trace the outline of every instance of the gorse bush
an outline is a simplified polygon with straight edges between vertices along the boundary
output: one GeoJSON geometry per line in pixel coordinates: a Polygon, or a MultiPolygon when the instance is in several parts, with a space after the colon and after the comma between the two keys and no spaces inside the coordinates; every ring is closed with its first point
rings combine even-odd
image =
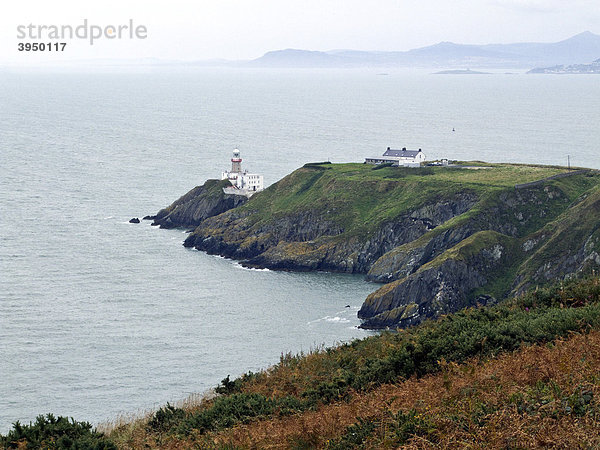
{"type": "Polygon", "coordinates": [[[359,418],[356,423],[347,427],[344,433],[340,438],[327,442],[327,449],[334,450],[345,450],[349,448],[355,448],[360,446],[372,435],[376,428],[376,422],[359,418]]]}
{"type": "Polygon", "coordinates": [[[238,392],[240,392],[242,385],[246,383],[255,378],[257,374],[256,374],[251,371],[249,371],[238,378],[232,381],[229,375],[221,381],[221,384],[215,388],[215,392],[218,394],[226,395],[238,392]]]}
{"type": "Polygon", "coordinates": [[[310,402],[289,396],[278,398],[269,398],[259,393],[236,393],[229,395],[215,398],[211,403],[199,411],[195,412],[188,412],[168,405],[155,413],[148,423],[148,429],[152,431],[169,432],[181,435],[189,435],[193,430],[201,434],[230,427],[240,423],[244,423],[254,418],[268,416],[276,413],[282,416],[305,410],[311,406],[310,402]]]}
{"type": "Polygon", "coordinates": [[[174,407],[167,403],[167,405],[156,411],[148,422],[147,427],[150,431],[161,432],[167,431],[174,425],[178,423],[186,416],[184,409],[174,407]]]}
{"type": "Polygon", "coordinates": [[[380,446],[386,448],[393,448],[405,444],[408,440],[414,436],[426,436],[435,440],[434,433],[434,426],[413,409],[407,412],[399,411],[395,413],[387,411],[383,420],[379,419],[368,420],[359,417],[356,423],[346,428],[344,434],[337,439],[326,442],[326,448],[332,450],[343,450],[351,448],[361,448],[366,441],[372,440],[377,429],[383,427],[385,428],[385,433],[380,439],[380,446]]]}
{"type": "Polygon", "coordinates": [[[0,436],[0,444],[2,448],[53,449],[102,450],[112,450],[118,448],[102,434],[95,431],[88,422],[80,422],[61,416],[56,417],[52,414],[38,416],[35,422],[24,426],[17,421],[6,436],[0,436]]]}
{"type": "Polygon", "coordinates": [[[553,307],[579,307],[596,302],[600,302],[600,282],[597,277],[592,276],[581,280],[573,279],[561,282],[552,286],[542,287],[535,288],[522,296],[514,299],[509,303],[517,307],[526,308],[553,307]]]}
{"type": "Polygon", "coordinates": [[[230,380],[230,375],[226,375],[228,376],[220,382],[222,383],[214,389],[216,393],[225,395],[234,393],[240,391],[242,383],[242,379],[240,378],[236,379],[233,381],[230,380]]]}
{"type": "Polygon", "coordinates": [[[201,433],[214,430],[230,427],[240,422],[244,422],[251,418],[263,416],[270,414],[275,410],[276,404],[275,400],[266,398],[265,396],[258,394],[243,394],[237,393],[231,395],[216,398],[211,406],[196,413],[191,414],[185,417],[176,428],[177,433],[182,434],[188,434],[191,430],[196,430],[201,433]]]}

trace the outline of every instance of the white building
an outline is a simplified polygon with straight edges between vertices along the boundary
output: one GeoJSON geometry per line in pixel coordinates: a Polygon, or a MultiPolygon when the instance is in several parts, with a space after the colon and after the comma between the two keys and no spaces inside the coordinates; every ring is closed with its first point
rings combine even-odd
{"type": "Polygon", "coordinates": [[[388,147],[386,151],[381,157],[372,157],[364,159],[366,164],[376,164],[391,163],[396,166],[419,167],[426,159],[424,154],[421,149],[417,150],[407,150],[405,147],[400,150],[395,150],[388,147]]]}
{"type": "Polygon", "coordinates": [[[232,165],[231,171],[226,171],[222,172],[222,180],[228,179],[233,186],[222,189],[227,194],[244,195],[249,197],[255,193],[264,189],[264,184],[263,175],[248,173],[248,171],[243,171],[241,165],[242,160],[240,156],[240,151],[236,148],[231,159],[232,165]]]}

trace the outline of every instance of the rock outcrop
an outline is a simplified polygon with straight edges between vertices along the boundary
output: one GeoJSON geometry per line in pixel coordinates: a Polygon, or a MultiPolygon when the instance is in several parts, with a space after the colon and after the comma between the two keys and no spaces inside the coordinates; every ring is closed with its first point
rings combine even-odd
{"type": "Polygon", "coordinates": [[[528,217],[544,217],[548,214],[556,220],[549,220],[540,230],[530,234],[523,230],[529,229],[523,208],[531,207],[531,202],[511,206],[509,210],[526,227],[522,230],[517,226],[513,235],[509,236],[489,230],[476,232],[453,247],[447,247],[466,233],[468,226],[442,232],[428,240],[424,244],[400,247],[376,262],[368,276],[372,279],[384,273],[394,280],[370,295],[359,312],[359,317],[365,320],[361,327],[374,329],[404,327],[465,307],[489,303],[501,298],[520,294],[535,285],[540,285],[585,271],[598,270],[600,265],[600,188],[592,189],[555,217],[545,206],[544,195],[551,201],[565,196],[546,186],[539,189],[535,196],[538,214],[528,214],[528,217]],[[447,250],[432,252],[427,250],[433,242],[442,243],[438,247],[447,250]],[[448,232],[454,237],[448,239],[448,232]]]}
{"type": "Polygon", "coordinates": [[[469,210],[477,202],[477,196],[468,192],[461,192],[449,199],[428,203],[396,218],[382,223],[369,234],[339,238],[346,230],[329,218],[327,212],[311,210],[285,216],[258,226],[254,223],[251,211],[234,210],[202,222],[184,242],[185,246],[228,257],[243,260],[245,265],[284,270],[322,270],[353,273],[366,273],[375,261],[393,248],[416,239],[443,223],[469,210]]]}
{"type": "Polygon", "coordinates": [[[231,186],[228,180],[208,180],[201,186],[197,186],[177,200],[169,206],[159,211],[154,218],[153,225],[158,225],[162,228],[171,228],[184,227],[189,228],[198,226],[204,220],[244,204],[248,199],[244,196],[224,194],[223,188],[231,186]]]}
{"type": "Polygon", "coordinates": [[[600,268],[600,187],[585,193],[560,219],[549,224],[523,242],[522,247],[526,257],[513,282],[512,289],[514,294],[520,294],[535,285],[544,284],[555,279],[600,268]]]}
{"type": "Polygon", "coordinates": [[[483,231],[474,234],[449,250],[443,257],[423,266],[416,272],[403,279],[390,283],[370,295],[363,304],[358,314],[359,318],[364,319],[362,327],[378,329],[392,327],[404,327],[419,323],[425,319],[456,311],[464,307],[482,303],[489,304],[496,300],[491,295],[469,296],[474,290],[483,286],[491,279],[511,265],[511,261],[514,257],[515,239],[492,231],[483,231]]]}
{"type": "Polygon", "coordinates": [[[490,230],[514,237],[521,237],[526,235],[537,226],[556,217],[571,202],[557,186],[543,186],[545,187],[514,190],[506,190],[484,200],[477,211],[471,211],[470,215],[461,218],[448,226],[441,227],[426,235],[405,245],[394,248],[376,261],[367,274],[367,280],[385,283],[406,277],[450,248],[477,232],[490,230]]]}

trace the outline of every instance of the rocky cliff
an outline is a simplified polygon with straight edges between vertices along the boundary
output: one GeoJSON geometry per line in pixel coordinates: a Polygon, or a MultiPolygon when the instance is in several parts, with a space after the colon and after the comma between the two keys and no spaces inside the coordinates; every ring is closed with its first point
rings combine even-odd
{"type": "Polygon", "coordinates": [[[386,284],[368,297],[359,313],[367,328],[403,327],[468,306],[491,303],[531,286],[600,266],[600,177],[596,171],[569,173],[563,168],[515,165],[493,165],[480,163],[475,165],[413,169],[371,166],[358,164],[310,164],[294,172],[239,207],[227,204],[227,211],[217,214],[218,208],[207,208],[203,191],[182,197],[156,219],[168,224],[183,223],[198,225],[185,241],[185,246],[240,260],[248,266],[287,270],[322,270],[365,274],[369,280],[386,284]]]}
{"type": "MultiPolygon", "coordinates": [[[[378,260],[369,273],[369,278],[394,280],[369,296],[359,312],[359,317],[365,320],[362,326],[366,328],[381,328],[411,325],[464,307],[495,302],[510,295],[518,295],[530,288],[579,273],[600,269],[600,188],[596,186],[566,205],[562,211],[556,207],[562,199],[569,200],[566,183],[561,186],[534,187],[519,195],[533,196],[527,202],[519,203],[506,210],[518,219],[525,229],[508,227],[513,233],[502,234],[492,230],[502,221],[490,221],[488,230],[476,232],[461,240],[463,236],[486,222],[479,220],[467,220],[464,225],[451,228],[411,246],[399,247],[378,260]],[[532,232],[536,227],[526,223],[532,219],[539,228],[532,232]]],[[[569,184],[576,184],[578,180],[570,180],[569,184]]]]}
{"type": "Polygon", "coordinates": [[[322,270],[355,273],[366,273],[375,261],[388,251],[402,244],[413,241],[435,227],[468,210],[478,200],[475,194],[467,192],[459,192],[447,199],[430,201],[395,218],[378,224],[373,230],[362,235],[348,230],[332,216],[333,208],[326,211],[311,209],[283,215],[259,224],[255,223],[251,210],[238,210],[204,221],[183,244],[210,253],[244,260],[244,265],[289,270],[322,270]]]}
{"type": "Polygon", "coordinates": [[[511,265],[515,256],[515,241],[509,237],[493,231],[488,230],[475,233],[447,251],[441,257],[421,266],[417,271],[399,280],[389,283],[369,296],[358,313],[358,317],[365,320],[361,326],[367,328],[403,327],[419,323],[425,318],[429,318],[456,311],[466,306],[495,303],[496,299],[487,293],[477,296],[469,295],[477,289],[485,286],[511,265]]]}
{"type": "Polygon", "coordinates": [[[224,194],[223,188],[231,186],[228,180],[207,180],[202,186],[198,186],[194,188],[167,207],[159,211],[154,218],[153,225],[158,225],[162,228],[170,228],[185,227],[189,228],[198,226],[205,219],[215,216],[245,203],[248,199],[244,196],[232,195],[224,194]]]}

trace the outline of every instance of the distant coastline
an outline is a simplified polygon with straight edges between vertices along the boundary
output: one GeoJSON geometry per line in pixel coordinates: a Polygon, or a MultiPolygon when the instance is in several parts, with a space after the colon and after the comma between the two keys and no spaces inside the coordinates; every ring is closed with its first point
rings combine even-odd
{"type": "Polygon", "coordinates": [[[442,75],[446,74],[457,75],[484,75],[482,74],[488,75],[492,73],[488,72],[475,71],[468,69],[458,69],[454,70],[445,70],[433,73],[436,75],[442,75]]]}
{"type": "Polygon", "coordinates": [[[526,73],[533,74],[600,74],[600,58],[589,64],[558,65],[550,67],[543,67],[535,68],[526,73]]]}
{"type": "Polygon", "coordinates": [[[494,69],[520,69],[525,70],[562,65],[573,65],[584,64],[597,59],[600,54],[600,35],[586,31],[557,42],[525,42],[505,44],[466,44],[444,41],[435,44],[403,51],[369,51],[348,49],[340,50],[311,50],[295,48],[278,49],[268,51],[258,58],[242,60],[213,59],[203,60],[166,60],[155,58],[142,58],[125,60],[111,59],[63,61],[67,66],[89,65],[105,67],[123,67],[206,68],[322,69],[376,68],[381,69],[402,68],[425,69],[459,69],[467,67],[494,69]]]}

